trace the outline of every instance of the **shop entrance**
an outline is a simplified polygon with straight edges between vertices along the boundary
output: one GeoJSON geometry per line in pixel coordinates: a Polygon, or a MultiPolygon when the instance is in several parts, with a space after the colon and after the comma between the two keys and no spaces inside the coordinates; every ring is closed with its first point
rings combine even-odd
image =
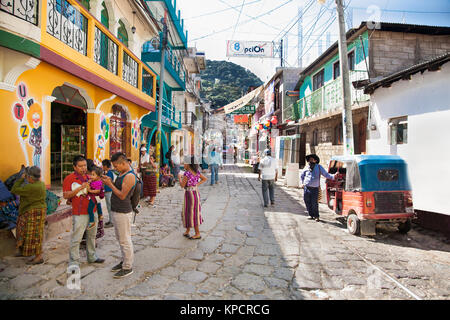
{"type": "Polygon", "coordinates": [[[75,155],[82,155],[86,156],[86,135],[87,113],[87,103],[78,90],[69,86],[64,85],[55,88],[52,94],[56,99],[51,105],[51,175],[52,189],[61,187],[62,182],[67,175],[73,172],[73,166],[72,161],[75,155]]]}

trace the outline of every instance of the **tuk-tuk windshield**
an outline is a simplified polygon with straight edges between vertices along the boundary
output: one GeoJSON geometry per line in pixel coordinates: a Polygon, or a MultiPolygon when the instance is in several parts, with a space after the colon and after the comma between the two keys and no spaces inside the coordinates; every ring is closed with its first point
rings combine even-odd
{"type": "Polygon", "coordinates": [[[346,177],[345,190],[348,191],[361,191],[361,181],[359,169],[358,165],[356,161],[344,161],[344,166],[342,167],[346,168],[346,177]]]}

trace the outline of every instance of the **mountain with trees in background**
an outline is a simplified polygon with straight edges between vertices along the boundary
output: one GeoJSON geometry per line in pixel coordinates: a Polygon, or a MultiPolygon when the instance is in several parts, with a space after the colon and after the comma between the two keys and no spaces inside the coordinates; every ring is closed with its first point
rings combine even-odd
{"type": "Polygon", "coordinates": [[[247,93],[248,88],[252,86],[256,87],[262,85],[263,81],[250,71],[247,69],[234,63],[226,61],[219,61],[207,60],[205,70],[201,72],[202,83],[202,87],[201,97],[209,100],[213,109],[222,107],[238,99],[247,93]]]}

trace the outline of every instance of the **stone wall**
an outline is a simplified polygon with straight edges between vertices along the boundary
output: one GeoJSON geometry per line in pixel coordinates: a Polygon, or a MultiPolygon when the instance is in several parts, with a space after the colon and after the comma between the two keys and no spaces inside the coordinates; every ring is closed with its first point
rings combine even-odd
{"type": "MultiPolygon", "coordinates": [[[[329,161],[333,155],[343,155],[344,151],[344,147],[342,143],[337,145],[335,142],[335,127],[339,125],[342,121],[342,115],[340,114],[329,118],[325,119],[309,123],[309,124],[302,125],[300,130],[301,134],[306,134],[306,155],[309,154],[314,153],[318,155],[320,159],[320,164],[327,169],[329,161]],[[317,129],[318,131],[318,145],[313,145],[313,132],[317,129]]],[[[358,141],[358,125],[361,120],[365,119],[367,124],[368,108],[361,108],[363,109],[353,110],[353,122],[354,144],[357,145],[358,141]]]]}
{"type": "Polygon", "coordinates": [[[422,34],[382,31],[376,30],[369,34],[370,43],[369,44],[369,60],[371,73],[370,77],[386,76],[407,68],[419,63],[429,60],[450,52],[450,35],[426,35],[422,34]]]}

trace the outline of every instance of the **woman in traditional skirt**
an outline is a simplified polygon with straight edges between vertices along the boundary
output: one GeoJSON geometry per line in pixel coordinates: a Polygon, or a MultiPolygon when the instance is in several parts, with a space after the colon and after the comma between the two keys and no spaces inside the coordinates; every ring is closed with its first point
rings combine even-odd
{"type": "Polygon", "coordinates": [[[158,167],[153,157],[153,148],[151,145],[149,152],[149,157],[147,158],[148,162],[142,162],[142,168],[143,192],[145,198],[149,197],[148,204],[150,205],[154,205],[154,203],[157,191],[157,179],[156,175],[157,173],[158,167]]]}
{"type": "Polygon", "coordinates": [[[44,227],[46,216],[46,191],[45,184],[40,180],[41,174],[40,167],[34,166],[26,169],[24,175],[16,181],[11,190],[12,193],[20,196],[19,213],[16,229],[16,235],[17,239],[16,246],[18,251],[16,256],[26,256],[24,257],[34,256],[34,259],[29,260],[26,264],[40,264],[44,262],[42,255],[42,248],[44,227]],[[28,184],[23,185],[25,178],[28,184]]]}
{"type": "Polygon", "coordinates": [[[182,234],[192,240],[202,239],[201,238],[199,227],[203,222],[201,211],[200,195],[198,189],[199,185],[207,181],[207,178],[199,172],[199,168],[198,164],[194,164],[194,158],[191,158],[190,164],[184,164],[185,171],[183,176],[179,175],[180,186],[185,189],[184,201],[182,211],[182,217],[183,225],[186,229],[186,233],[182,234]],[[195,232],[194,236],[190,237],[190,228],[194,228],[195,232]]]}

